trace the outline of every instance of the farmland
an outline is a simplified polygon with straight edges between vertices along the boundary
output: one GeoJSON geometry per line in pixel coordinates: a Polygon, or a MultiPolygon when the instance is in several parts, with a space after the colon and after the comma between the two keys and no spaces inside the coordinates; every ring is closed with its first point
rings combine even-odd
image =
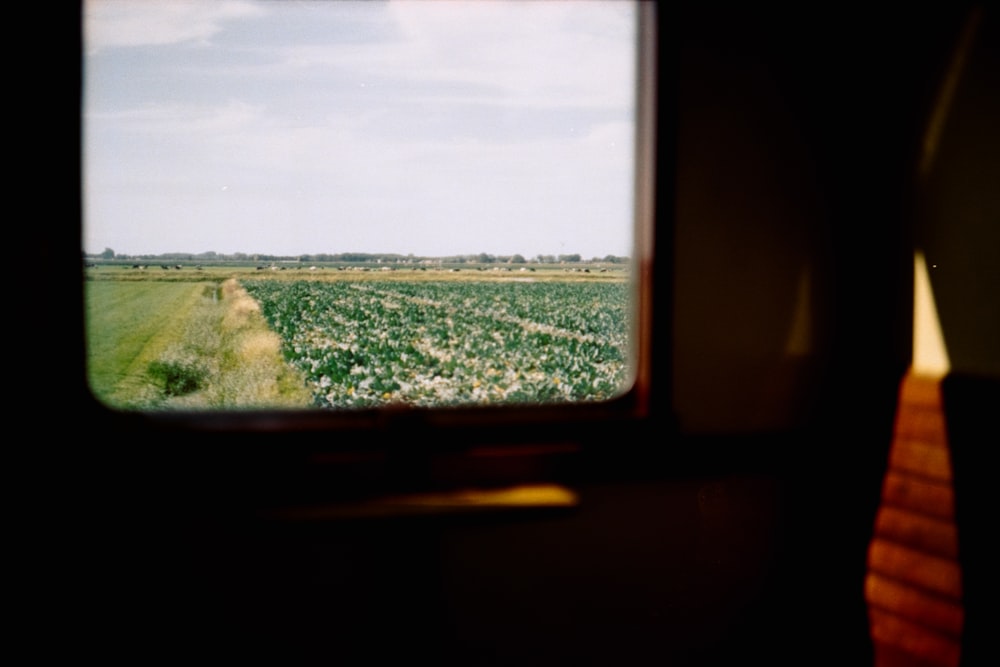
{"type": "Polygon", "coordinates": [[[198,283],[102,282],[87,285],[86,313],[89,385],[96,395],[108,403],[122,405],[144,401],[149,394],[147,383],[143,382],[146,366],[167,349],[171,340],[184,335],[176,328],[183,325],[199,298],[204,286],[198,283]]]}
{"type": "MultiPolygon", "coordinates": [[[[220,268],[139,271],[121,267],[88,268],[88,292],[103,314],[89,314],[87,318],[110,318],[116,309],[113,294],[135,293],[135,302],[117,309],[135,313],[141,311],[142,292],[157,284],[162,291],[149,299],[163,299],[153,311],[174,313],[174,323],[159,322],[156,331],[191,329],[191,311],[170,301],[170,286],[225,285],[251,299],[266,329],[280,341],[280,353],[286,365],[283,382],[294,376],[310,397],[305,402],[320,409],[344,409],[396,404],[422,406],[599,401],[615,397],[628,382],[629,283],[624,274],[572,271],[430,271],[272,270],[220,268]]],[[[91,324],[88,349],[95,368],[106,368],[103,358],[130,357],[133,376],[143,357],[114,350],[124,337],[100,333],[112,330],[91,324]]],[[[227,299],[202,307],[200,318],[215,318],[216,331],[233,307],[227,299]]],[[[207,407],[248,406],[231,396],[207,407]]],[[[196,393],[209,394],[218,379],[208,378],[196,393]]],[[[161,405],[188,405],[191,401],[175,397],[161,405]]],[[[213,366],[211,359],[188,361],[205,369],[213,366]]],[[[202,294],[224,294],[201,287],[202,294]]],[[[185,345],[183,339],[174,334],[175,345],[185,345]]]]}
{"type": "Polygon", "coordinates": [[[310,395],[301,376],[283,361],[279,337],[268,330],[257,305],[234,280],[215,281],[156,281],[112,280],[86,281],[87,382],[96,398],[111,407],[125,410],[283,408],[309,407],[310,395]]]}
{"type": "Polygon", "coordinates": [[[627,295],[625,283],[609,283],[385,282],[282,282],[262,280],[246,282],[247,291],[258,300],[269,323],[285,343],[285,356],[308,377],[319,407],[371,406],[392,401],[418,405],[602,400],[617,395],[625,378],[627,333],[627,295]]]}

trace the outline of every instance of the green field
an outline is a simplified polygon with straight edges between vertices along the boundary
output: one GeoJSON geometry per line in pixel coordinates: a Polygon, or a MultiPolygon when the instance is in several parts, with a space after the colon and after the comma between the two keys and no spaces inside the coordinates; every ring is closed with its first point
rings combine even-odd
{"type": "Polygon", "coordinates": [[[105,403],[120,406],[146,402],[150,396],[150,388],[146,379],[146,367],[163,353],[173,341],[183,335],[182,325],[201,297],[206,285],[202,283],[180,282],[139,282],[101,281],[86,283],[86,330],[88,357],[88,379],[93,393],[105,403]]]}
{"type": "Polygon", "coordinates": [[[626,273],[547,267],[542,270],[324,268],[189,267],[166,269],[105,266],[86,269],[88,376],[94,394],[108,405],[126,409],[218,409],[264,407],[352,408],[397,403],[428,406],[476,404],[598,401],[612,398],[628,387],[629,371],[630,291],[626,273]]]}
{"type": "Polygon", "coordinates": [[[279,338],[269,331],[256,305],[234,281],[185,281],[92,279],[85,282],[87,357],[87,378],[95,398],[112,407],[122,409],[221,409],[262,407],[307,407],[310,398],[301,377],[281,359],[279,338]]]}
{"type": "Polygon", "coordinates": [[[246,289],[258,300],[271,327],[282,337],[285,357],[304,373],[318,407],[340,408],[374,406],[396,403],[426,406],[511,403],[576,402],[611,399],[624,389],[628,371],[629,302],[627,285],[620,282],[549,282],[517,283],[457,281],[397,281],[363,282],[279,281],[264,279],[246,282],[246,289]]]}
{"type": "Polygon", "coordinates": [[[180,269],[174,268],[164,269],[159,265],[149,265],[142,269],[133,268],[129,263],[113,262],[86,268],[86,280],[98,282],[107,280],[143,282],[165,282],[220,281],[230,278],[244,280],[264,278],[278,280],[360,281],[380,280],[433,281],[519,282],[626,282],[629,278],[628,270],[621,266],[582,265],[574,266],[531,264],[519,267],[487,265],[447,265],[439,267],[385,266],[369,264],[309,265],[292,262],[259,269],[252,265],[180,265],[180,269]]]}

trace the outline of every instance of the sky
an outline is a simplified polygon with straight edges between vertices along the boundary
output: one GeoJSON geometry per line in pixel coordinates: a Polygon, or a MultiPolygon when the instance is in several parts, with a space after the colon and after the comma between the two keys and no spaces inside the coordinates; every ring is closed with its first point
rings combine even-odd
{"type": "Polygon", "coordinates": [[[122,255],[207,252],[288,255],[359,252],[445,256],[482,253],[522,256],[580,254],[583,258],[632,255],[633,217],[636,9],[630,1],[596,0],[497,2],[482,0],[404,0],[387,2],[248,0],[86,0],[84,5],[83,104],[83,250],[94,254],[109,248],[122,255]]]}

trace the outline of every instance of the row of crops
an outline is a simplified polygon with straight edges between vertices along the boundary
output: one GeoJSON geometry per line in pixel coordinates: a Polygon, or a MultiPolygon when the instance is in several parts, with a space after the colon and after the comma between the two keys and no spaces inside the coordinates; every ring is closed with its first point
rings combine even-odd
{"type": "Polygon", "coordinates": [[[282,337],[285,357],[305,373],[317,406],[327,408],[368,407],[391,403],[427,406],[498,403],[600,401],[621,393],[628,376],[629,289],[625,283],[369,282],[271,281],[245,280],[242,285],[258,301],[271,327],[282,337]]]}

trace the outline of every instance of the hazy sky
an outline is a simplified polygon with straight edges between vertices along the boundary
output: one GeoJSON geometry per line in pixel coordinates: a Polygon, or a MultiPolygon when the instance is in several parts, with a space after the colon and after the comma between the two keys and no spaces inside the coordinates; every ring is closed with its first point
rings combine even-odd
{"type": "Polygon", "coordinates": [[[199,0],[195,2],[88,0],[84,6],[84,250],[136,254],[215,251],[288,255],[351,252],[386,252],[421,255],[490,254],[580,254],[584,257],[631,254],[636,13],[633,3],[615,0],[488,2],[481,0],[403,0],[398,2],[199,0]]]}

